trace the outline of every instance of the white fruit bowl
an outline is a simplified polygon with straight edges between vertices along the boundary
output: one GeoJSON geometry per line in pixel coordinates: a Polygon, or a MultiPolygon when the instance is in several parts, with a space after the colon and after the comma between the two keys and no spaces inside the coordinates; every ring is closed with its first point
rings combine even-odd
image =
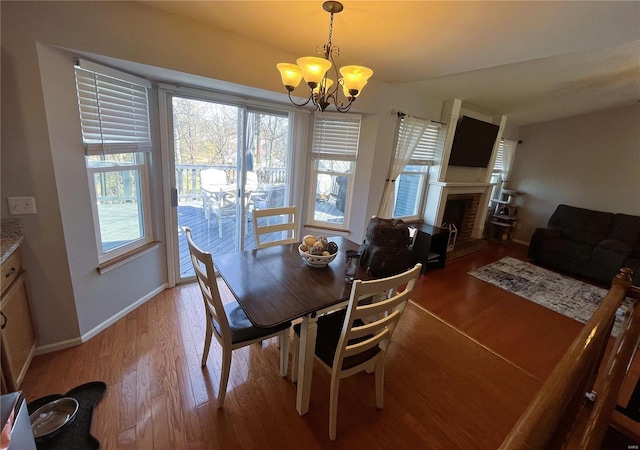
{"type": "Polygon", "coordinates": [[[298,250],[301,257],[305,262],[309,266],[317,268],[325,267],[336,258],[337,252],[328,256],[312,255],[303,251],[299,246],[298,250]]]}

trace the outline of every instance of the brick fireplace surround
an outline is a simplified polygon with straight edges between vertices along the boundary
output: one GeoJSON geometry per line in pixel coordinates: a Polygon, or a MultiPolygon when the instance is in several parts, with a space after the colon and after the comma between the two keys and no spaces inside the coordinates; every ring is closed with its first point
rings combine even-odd
{"type": "Polygon", "coordinates": [[[467,193],[465,194],[449,194],[446,199],[443,217],[443,223],[454,224],[458,230],[457,237],[458,243],[472,238],[473,231],[477,216],[482,194],[478,193],[467,193]]]}

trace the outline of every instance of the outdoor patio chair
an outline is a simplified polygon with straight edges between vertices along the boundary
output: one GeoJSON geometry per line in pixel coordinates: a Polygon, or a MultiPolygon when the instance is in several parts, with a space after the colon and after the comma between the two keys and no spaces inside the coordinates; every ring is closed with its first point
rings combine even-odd
{"type": "Polygon", "coordinates": [[[274,208],[284,206],[285,200],[285,185],[273,185],[269,186],[263,195],[254,194],[253,199],[255,209],[259,209],[274,208]]]}
{"type": "Polygon", "coordinates": [[[204,348],[201,364],[205,368],[213,335],[222,348],[222,361],[217,403],[217,407],[221,408],[224,403],[231,364],[233,350],[277,336],[279,341],[280,351],[280,375],[286,377],[288,364],[289,329],[292,323],[288,322],[271,328],[258,328],[253,326],[237,301],[230,302],[223,305],[214,271],[214,266],[212,254],[201,250],[193,241],[191,229],[187,227],[185,231],[190,253],[190,257],[203,297],[206,314],[206,332],[204,348]]]}
{"type": "Polygon", "coordinates": [[[210,229],[211,225],[212,219],[215,218],[218,228],[219,237],[222,238],[222,219],[226,217],[235,217],[237,214],[237,195],[235,186],[231,186],[229,187],[223,188],[216,192],[211,193],[207,205],[209,209],[208,220],[208,226],[210,229]]]}
{"type": "MultiPolygon", "coordinates": [[[[337,409],[340,380],[362,371],[375,372],[376,404],[380,410],[383,406],[383,393],[385,356],[394,330],[403,312],[421,269],[421,264],[417,263],[413,268],[394,276],[368,281],[354,280],[347,308],[320,317],[317,322],[317,334],[315,350],[315,356],[331,374],[329,432],[332,442],[336,437],[337,409]]],[[[297,372],[299,337],[301,325],[297,324],[293,326],[294,348],[292,363],[292,379],[296,380],[297,372]]]]}
{"type": "Polygon", "coordinates": [[[200,172],[200,188],[203,200],[203,211],[206,219],[209,221],[210,217],[209,215],[211,211],[209,206],[209,202],[212,196],[222,188],[228,185],[226,173],[222,169],[212,168],[207,169],[202,169],[200,172]]]}

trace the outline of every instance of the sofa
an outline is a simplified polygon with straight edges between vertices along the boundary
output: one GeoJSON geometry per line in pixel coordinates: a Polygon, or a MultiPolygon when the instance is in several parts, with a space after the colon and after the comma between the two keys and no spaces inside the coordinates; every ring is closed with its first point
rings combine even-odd
{"type": "Polygon", "coordinates": [[[528,252],[528,256],[534,261],[550,268],[576,275],[608,286],[621,267],[628,267],[633,270],[633,284],[640,287],[640,216],[602,212],[560,204],[550,218],[546,227],[536,229],[532,236],[528,252]]]}

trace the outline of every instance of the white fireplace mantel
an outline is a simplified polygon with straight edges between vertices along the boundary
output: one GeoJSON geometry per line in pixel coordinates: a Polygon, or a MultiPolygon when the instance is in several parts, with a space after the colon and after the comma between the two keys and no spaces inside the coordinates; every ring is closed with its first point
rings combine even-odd
{"type": "MultiPolygon", "coordinates": [[[[491,193],[494,183],[478,182],[451,182],[431,181],[429,185],[427,200],[424,217],[425,222],[438,225],[442,223],[447,197],[453,194],[475,194],[477,193],[482,195],[480,203],[488,205],[491,193]]],[[[473,229],[472,237],[479,239],[483,238],[484,230],[484,224],[487,212],[487,208],[480,208],[477,213],[473,229]]]]}

